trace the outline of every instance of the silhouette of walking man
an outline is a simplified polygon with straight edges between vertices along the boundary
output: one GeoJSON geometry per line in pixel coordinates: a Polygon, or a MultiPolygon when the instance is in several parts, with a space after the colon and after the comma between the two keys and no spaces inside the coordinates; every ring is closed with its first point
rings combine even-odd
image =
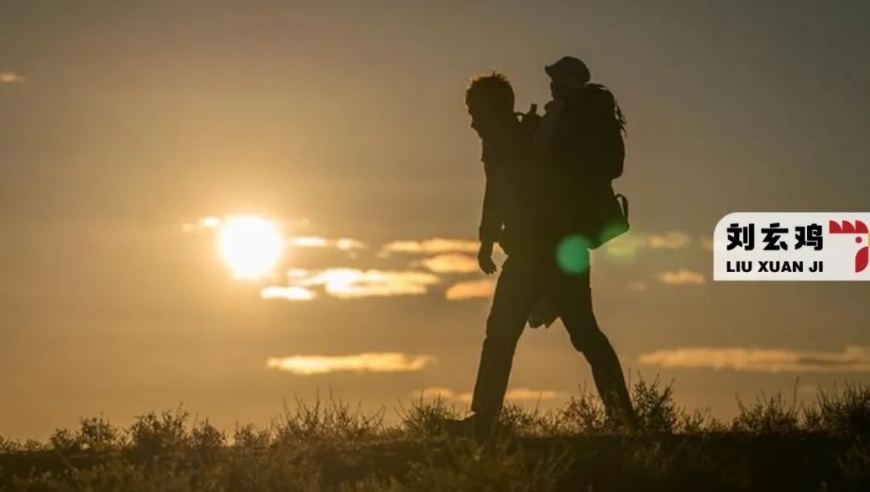
{"type": "Polygon", "coordinates": [[[474,415],[457,422],[461,429],[484,433],[490,429],[502,407],[517,344],[527,322],[549,325],[557,316],[561,318],[575,349],[584,354],[591,366],[596,386],[611,424],[633,426],[635,417],[618,358],[612,346],[599,327],[592,308],[589,262],[589,251],[584,247],[568,253],[586,267],[568,273],[559,265],[557,250],[565,238],[580,233],[588,234],[592,224],[598,226],[602,215],[591,210],[576,211],[578,186],[587,196],[578,202],[584,207],[597,205],[604,189],[612,189],[606,177],[572,178],[570,160],[581,150],[599,158],[606,156],[597,142],[584,142],[583,149],[577,148],[578,112],[589,111],[588,97],[584,97],[590,77],[583,61],[567,57],[545,68],[552,80],[551,91],[554,96],[540,125],[532,113],[520,121],[514,112],[514,92],[505,75],[494,73],[474,78],[466,91],[466,105],[482,144],[482,159],[487,180],[479,238],[481,243],[478,257],[481,269],[488,274],[497,271],[491,257],[494,242],[498,242],[507,255],[498,279],[489,315],[471,406],[474,415]]]}

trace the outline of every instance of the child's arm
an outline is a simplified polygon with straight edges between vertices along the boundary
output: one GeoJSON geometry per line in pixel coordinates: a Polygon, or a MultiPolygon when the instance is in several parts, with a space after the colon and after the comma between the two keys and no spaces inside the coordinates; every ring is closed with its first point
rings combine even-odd
{"type": "Polygon", "coordinates": [[[552,146],[556,128],[561,115],[567,103],[562,99],[554,99],[548,103],[545,107],[546,112],[539,126],[534,138],[534,151],[536,156],[543,161],[548,160],[552,155],[553,150],[552,146]]]}

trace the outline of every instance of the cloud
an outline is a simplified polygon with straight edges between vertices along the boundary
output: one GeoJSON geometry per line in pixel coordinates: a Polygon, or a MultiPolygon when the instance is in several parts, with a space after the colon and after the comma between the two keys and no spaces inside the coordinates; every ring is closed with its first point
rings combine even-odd
{"type": "Polygon", "coordinates": [[[637,281],[630,284],[629,285],[629,289],[635,291],[644,291],[648,290],[648,286],[645,282],[641,282],[637,281]]]}
{"type": "Polygon", "coordinates": [[[386,254],[395,253],[439,254],[444,253],[476,253],[479,247],[479,243],[473,240],[459,239],[435,238],[431,239],[416,241],[410,240],[396,241],[388,243],[382,247],[381,251],[386,254]]]}
{"type": "Polygon", "coordinates": [[[402,353],[386,352],[388,353],[366,353],[342,356],[293,356],[281,358],[269,358],[266,362],[267,367],[291,372],[303,376],[318,375],[339,372],[351,372],[360,373],[364,372],[387,373],[420,371],[436,362],[435,357],[428,355],[410,355],[402,353]]]}
{"type": "Polygon", "coordinates": [[[705,251],[712,252],[714,249],[714,242],[712,238],[706,237],[701,237],[697,239],[701,247],[701,249],[705,251]]]}
{"type": "Polygon", "coordinates": [[[645,247],[646,241],[644,235],[633,233],[628,233],[615,239],[603,246],[603,250],[607,255],[615,257],[628,257],[636,255],[639,251],[645,247]]]}
{"type": "Polygon", "coordinates": [[[638,359],[641,364],[675,368],[700,368],[729,369],[742,371],[771,372],[862,373],[870,372],[870,346],[848,346],[841,352],[826,352],[808,351],[804,352],[780,349],[738,348],[739,347],[716,348],[683,348],[660,351],[643,354],[638,359]]]}
{"type": "Polygon", "coordinates": [[[291,286],[308,288],[318,286],[323,288],[325,292],[331,296],[339,298],[388,297],[406,295],[418,295],[427,294],[429,286],[439,283],[441,278],[429,272],[400,271],[361,270],[348,268],[332,268],[318,271],[310,271],[302,269],[293,269],[287,272],[288,281],[291,286]]]}
{"type": "Polygon", "coordinates": [[[204,217],[193,223],[186,223],[181,226],[185,233],[203,233],[217,228],[222,223],[222,219],[213,215],[208,217],[204,217]]]}
{"type": "Polygon", "coordinates": [[[610,250],[634,252],[640,249],[679,249],[687,246],[690,242],[690,237],[687,233],[680,231],[670,231],[662,233],[650,233],[630,232],[619,238],[615,239],[604,247],[610,250]]]}
{"type": "MultiPolygon", "coordinates": [[[[321,236],[291,236],[285,239],[286,246],[301,248],[331,248],[349,252],[367,248],[366,244],[359,240],[348,238],[329,239],[321,236]]],[[[204,233],[216,230],[225,222],[239,216],[227,216],[223,217],[213,216],[206,216],[193,223],[187,223],[182,225],[183,230],[188,233],[204,233]]],[[[301,227],[309,226],[307,219],[301,219],[289,221],[283,221],[266,219],[278,226],[284,226],[295,229],[301,227]]]]}
{"type": "Polygon", "coordinates": [[[266,287],[261,290],[261,297],[264,299],[281,299],[295,301],[306,301],[315,299],[318,295],[313,291],[304,287],[294,286],[269,286],[271,287],[266,287]]]}
{"type": "Polygon", "coordinates": [[[679,231],[673,231],[662,234],[648,234],[646,237],[646,242],[647,246],[653,249],[679,249],[685,247],[690,243],[691,239],[687,233],[679,231]]]}
{"type": "Polygon", "coordinates": [[[414,393],[415,396],[419,396],[425,399],[432,399],[453,400],[470,402],[472,394],[470,392],[458,393],[449,388],[443,387],[431,387],[423,390],[419,393],[414,393]]]}
{"type": "MultiPolygon", "coordinates": [[[[566,397],[567,393],[559,391],[549,390],[534,390],[526,388],[515,388],[507,391],[505,395],[505,401],[538,401],[549,400],[566,397]]],[[[420,393],[415,393],[415,396],[420,396],[425,399],[437,399],[457,401],[470,403],[472,399],[472,392],[457,392],[449,388],[441,387],[431,387],[425,389],[420,393]]]]}
{"type": "MultiPolygon", "coordinates": [[[[709,239],[701,238],[693,239],[692,235],[684,231],[675,230],[658,233],[630,232],[612,241],[602,248],[609,254],[615,256],[631,256],[636,254],[641,250],[675,250],[684,249],[694,244],[699,245],[702,249],[711,248],[709,239]]],[[[387,256],[394,253],[421,254],[476,253],[479,247],[479,242],[471,239],[456,239],[435,238],[422,240],[407,240],[395,241],[385,244],[380,251],[381,256],[387,256]]]]}
{"type": "MultiPolygon", "coordinates": [[[[702,249],[711,248],[703,238],[693,239],[692,235],[684,231],[675,230],[657,233],[630,232],[612,241],[602,248],[609,256],[618,257],[631,257],[643,250],[680,250],[696,244],[702,249]]],[[[446,254],[476,253],[479,247],[479,242],[471,239],[445,238],[434,238],[422,240],[404,240],[389,242],[381,247],[379,256],[384,257],[397,253],[426,255],[427,254],[441,255],[446,254]]],[[[469,272],[474,270],[469,266],[469,272]]]]}
{"type": "Polygon", "coordinates": [[[612,241],[603,247],[608,254],[616,257],[625,256],[632,256],[643,250],[675,250],[684,249],[696,243],[702,249],[712,250],[712,245],[708,246],[709,239],[703,238],[693,240],[691,235],[683,231],[669,231],[661,233],[652,233],[630,232],[612,241]]]}
{"type": "Polygon", "coordinates": [[[13,72],[7,71],[2,71],[0,74],[0,84],[10,84],[8,85],[18,84],[18,85],[26,83],[27,79],[23,76],[19,74],[13,72]]]}
{"type": "Polygon", "coordinates": [[[662,283],[670,285],[703,285],[706,281],[704,275],[700,273],[685,269],[681,269],[677,271],[665,272],[658,275],[655,277],[662,283]]]}
{"type": "Polygon", "coordinates": [[[524,388],[517,388],[507,391],[505,399],[511,401],[527,401],[550,400],[566,396],[568,395],[564,392],[549,390],[535,390],[524,388]]]}
{"type": "MultiPolygon", "coordinates": [[[[241,218],[258,217],[268,221],[281,228],[290,228],[295,229],[309,226],[310,222],[306,219],[284,219],[280,220],[255,214],[232,214],[223,216],[206,216],[201,218],[195,222],[182,224],[182,228],[185,232],[192,233],[203,233],[218,229],[222,223],[241,218]]],[[[342,242],[348,240],[338,240],[342,242]]]]}
{"type": "Polygon", "coordinates": [[[423,267],[436,273],[469,273],[476,272],[479,268],[477,258],[474,256],[456,253],[444,254],[424,259],[414,263],[414,265],[423,267]]]}
{"type": "Polygon", "coordinates": [[[490,298],[494,293],[496,282],[490,279],[482,279],[480,280],[464,281],[456,283],[446,290],[445,296],[447,300],[462,300],[480,298],[490,298]]]}
{"type": "Polygon", "coordinates": [[[297,247],[322,248],[333,248],[346,251],[361,249],[365,249],[366,245],[362,242],[354,239],[346,238],[341,238],[332,240],[317,236],[298,236],[287,239],[287,245],[297,247]]]}

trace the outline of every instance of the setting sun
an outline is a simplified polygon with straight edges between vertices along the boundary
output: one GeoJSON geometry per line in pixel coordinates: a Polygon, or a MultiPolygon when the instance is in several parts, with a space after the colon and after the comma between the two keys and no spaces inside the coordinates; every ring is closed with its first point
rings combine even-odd
{"type": "Polygon", "coordinates": [[[218,248],[221,259],[232,271],[235,278],[241,279],[254,279],[270,273],[280,260],[283,253],[284,243],[280,230],[275,224],[263,218],[255,216],[237,216],[228,218],[220,224],[218,236],[218,248]]]}

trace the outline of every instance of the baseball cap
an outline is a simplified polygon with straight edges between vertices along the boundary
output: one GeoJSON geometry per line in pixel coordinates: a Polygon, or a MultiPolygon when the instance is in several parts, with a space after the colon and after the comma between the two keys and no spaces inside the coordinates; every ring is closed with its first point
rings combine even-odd
{"type": "Polygon", "coordinates": [[[585,63],[579,59],[571,56],[564,56],[556,62],[550,65],[545,66],[545,71],[553,81],[571,86],[581,86],[587,83],[591,80],[591,73],[585,63]]]}

